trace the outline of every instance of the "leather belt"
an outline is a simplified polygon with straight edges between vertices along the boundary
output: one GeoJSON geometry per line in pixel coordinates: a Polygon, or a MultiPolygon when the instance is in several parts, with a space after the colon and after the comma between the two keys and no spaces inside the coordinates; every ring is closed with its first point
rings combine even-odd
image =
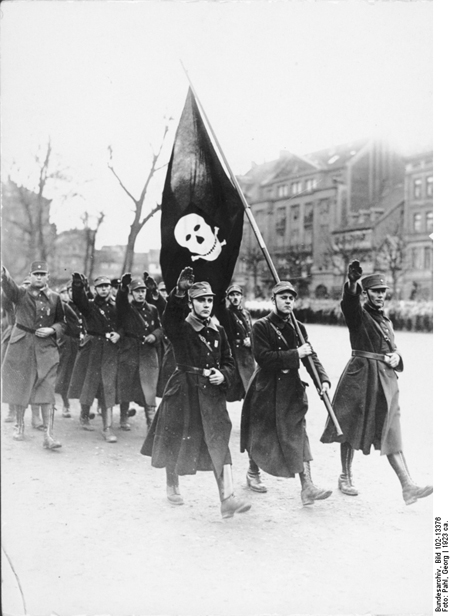
{"type": "Polygon", "coordinates": [[[86,334],[87,333],[89,335],[102,338],[106,338],[106,334],[102,333],[95,332],[93,331],[87,330],[86,334]]]}
{"type": "Polygon", "coordinates": [[[201,368],[190,366],[177,364],[177,370],[180,372],[197,374],[206,377],[210,376],[211,372],[211,369],[207,368],[201,368]]]}
{"type": "Polygon", "coordinates": [[[137,335],[132,333],[126,332],[124,333],[125,337],[127,337],[141,341],[143,341],[143,338],[146,336],[144,335],[137,335]]]}
{"type": "Polygon", "coordinates": [[[26,332],[35,334],[37,330],[23,325],[18,323],[15,323],[16,327],[26,332]]]}
{"type": "Polygon", "coordinates": [[[375,353],[366,351],[356,350],[352,350],[352,356],[357,357],[359,357],[381,361],[385,361],[385,355],[383,354],[375,353]]]}

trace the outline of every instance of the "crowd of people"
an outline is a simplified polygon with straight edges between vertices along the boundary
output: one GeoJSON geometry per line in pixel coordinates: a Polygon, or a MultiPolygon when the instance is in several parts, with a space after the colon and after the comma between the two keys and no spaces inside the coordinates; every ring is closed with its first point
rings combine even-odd
{"type": "MultiPolygon", "coordinates": [[[[272,288],[272,312],[254,323],[243,305],[243,288],[232,282],[223,298],[217,298],[208,282],[195,280],[192,268],[184,268],[170,293],[145,272],[141,278],[126,273],[119,279],[95,278],[92,291],[84,274],[74,272],[70,281],[56,292],[48,288],[49,272],[45,261],[34,261],[27,279],[18,285],[3,266],[2,287],[4,323],[2,341],[3,402],[10,406],[6,421],[14,421],[13,439],[25,440],[25,410],[31,405],[33,428],[44,431],[44,448],[52,450],[62,446],[53,433],[56,393],[63,398],[63,418],[72,417],[71,400],[80,400],[80,428],[92,432],[95,413],[102,416],[102,434],[107,444],[118,441],[113,429],[113,406],[120,406],[120,430],[129,431],[133,403],[144,408],[148,430],[140,453],[151,458],[152,466],[165,469],[168,502],[176,507],[184,503],[178,477],[212,470],[218,488],[221,514],[224,519],[250,510],[250,503],[234,494],[230,447],[231,424],[226,403],[243,400],[241,419],[241,452],[248,454],[247,486],[256,493],[268,492],[260,471],[279,477],[299,476],[303,507],[331,497],[332,490],[315,486],[311,474],[312,453],[306,429],[307,395],[300,369],[309,372],[321,396],[328,396],[331,382],[309,339],[304,325],[292,317],[297,292],[290,282],[280,281],[272,288]]],[[[351,468],[355,449],[368,455],[373,447],[386,456],[400,481],[406,505],[432,494],[432,486],[418,487],[411,479],[402,451],[397,373],[403,370],[403,360],[396,346],[391,322],[383,313],[387,285],[381,274],[363,276],[358,260],[350,265],[341,306],[350,334],[352,356],[341,377],[332,403],[338,423],[328,420],[321,439],[325,443],[340,442],[341,468],[337,488],[345,495],[358,496],[351,468]]]]}

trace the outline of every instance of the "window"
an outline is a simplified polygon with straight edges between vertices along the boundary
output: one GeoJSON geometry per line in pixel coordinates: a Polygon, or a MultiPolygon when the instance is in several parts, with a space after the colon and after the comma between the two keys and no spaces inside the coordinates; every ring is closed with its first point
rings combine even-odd
{"type": "Polygon", "coordinates": [[[433,211],[432,213],[431,211],[426,213],[426,231],[430,233],[433,232],[433,211]]]}
{"type": "Polygon", "coordinates": [[[424,250],[424,269],[429,270],[433,269],[432,268],[432,251],[431,247],[425,247],[424,250]]]}
{"type": "Polygon", "coordinates": [[[414,199],[420,199],[422,196],[422,180],[420,179],[415,179],[413,185],[413,195],[414,199]]]}
{"type": "Polygon", "coordinates": [[[329,200],[327,199],[322,199],[320,202],[319,208],[320,224],[321,226],[328,225],[329,221],[329,200]]]}
{"type": "Polygon", "coordinates": [[[302,184],[301,181],[297,181],[292,184],[292,194],[297,194],[301,193],[302,188],[302,184]]]}
{"type": "Polygon", "coordinates": [[[420,213],[417,213],[413,215],[413,229],[415,233],[421,232],[422,229],[421,228],[422,224],[421,223],[422,218],[420,213]]]}
{"type": "Polygon", "coordinates": [[[276,210],[276,231],[278,235],[283,236],[284,236],[286,227],[286,209],[285,207],[281,207],[276,210]]]}
{"type": "Polygon", "coordinates": [[[418,269],[419,267],[419,252],[417,248],[412,248],[411,253],[411,258],[412,268],[414,269],[418,269]]]}
{"type": "Polygon", "coordinates": [[[284,197],[288,196],[289,189],[288,185],[281,185],[279,186],[278,187],[278,197],[284,197]]]}
{"type": "Polygon", "coordinates": [[[433,176],[428,176],[426,179],[426,196],[428,197],[432,197],[433,195],[433,176]]]}
{"type": "Polygon", "coordinates": [[[297,203],[297,205],[292,205],[290,211],[291,217],[290,232],[291,240],[291,244],[297,244],[299,237],[299,225],[300,207],[297,203]]]}
{"type": "Polygon", "coordinates": [[[306,203],[305,205],[304,218],[304,227],[312,226],[313,222],[313,203],[306,203]]]}
{"type": "Polygon", "coordinates": [[[315,189],[317,185],[317,181],[316,178],[311,178],[306,180],[306,191],[311,191],[315,189]]]}

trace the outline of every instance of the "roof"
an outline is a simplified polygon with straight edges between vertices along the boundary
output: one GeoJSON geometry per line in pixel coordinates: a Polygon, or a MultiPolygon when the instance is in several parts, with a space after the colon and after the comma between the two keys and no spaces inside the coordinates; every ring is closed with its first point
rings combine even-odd
{"type": "Polygon", "coordinates": [[[343,166],[355,156],[363,147],[369,143],[369,138],[364,138],[318,151],[305,155],[304,158],[310,161],[314,164],[322,169],[328,169],[339,168],[343,166]]]}

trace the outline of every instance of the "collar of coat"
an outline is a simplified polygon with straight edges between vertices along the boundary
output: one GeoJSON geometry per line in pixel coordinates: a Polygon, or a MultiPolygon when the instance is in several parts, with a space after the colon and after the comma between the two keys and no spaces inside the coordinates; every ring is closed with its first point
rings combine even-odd
{"type": "Polygon", "coordinates": [[[199,318],[192,312],[190,312],[185,320],[194,330],[194,331],[198,332],[205,328],[205,327],[209,327],[217,332],[219,330],[213,320],[210,318],[203,320],[199,318]]]}
{"type": "Polygon", "coordinates": [[[38,292],[33,292],[32,286],[27,289],[31,296],[37,299],[42,292],[48,300],[50,299],[50,295],[52,292],[49,287],[48,285],[36,291],[38,292]]]}
{"type": "Polygon", "coordinates": [[[98,295],[96,295],[94,299],[94,303],[100,306],[102,306],[109,303],[109,304],[113,304],[114,303],[111,297],[102,298],[98,295]]]}
{"type": "Polygon", "coordinates": [[[370,304],[367,302],[365,302],[363,307],[370,315],[376,318],[377,316],[382,319],[385,320],[389,321],[389,318],[384,314],[384,310],[375,308],[370,304]]]}
{"type": "Polygon", "coordinates": [[[290,319],[289,315],[286,319],[281,318],[275,311],[273,311],[269,313],[268,317],[272,322],[279,329],[283,329],[287,324],[290,320],[290,319]]]}

